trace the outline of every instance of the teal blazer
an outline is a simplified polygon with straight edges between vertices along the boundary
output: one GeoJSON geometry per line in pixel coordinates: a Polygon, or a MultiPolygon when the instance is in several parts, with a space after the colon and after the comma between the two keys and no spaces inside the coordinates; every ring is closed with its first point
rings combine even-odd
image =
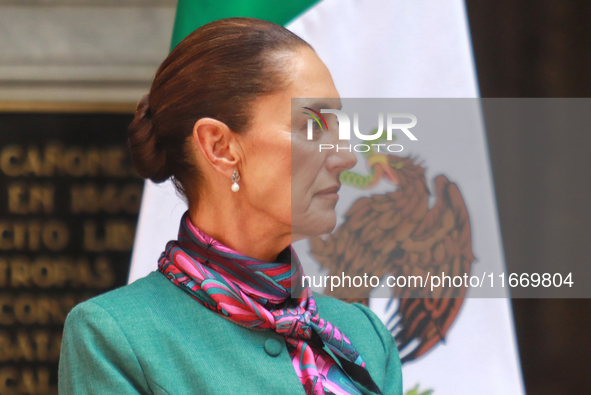
{"type": "MultiPolygon", "coordinates": [[[[304,388],[294,370],[283,337],[271,331],[250,329],[236,324],[201,305],[188,294],[173,284],[160,272],[153,273],[128,285],[91,299],[76,306],[68,315],[65,323],[59,365],[59,395],[110,394],[153,394],[157,395],[210,394],[282,394],[305,395],[304,388]]],[[[402,395],[401,363],[393,337],[375,314],[364,305],[350,304],[314,293],[320,316],[337,326],[351,341],[366,363],[366,367],[383,394],[402,395]]]]}

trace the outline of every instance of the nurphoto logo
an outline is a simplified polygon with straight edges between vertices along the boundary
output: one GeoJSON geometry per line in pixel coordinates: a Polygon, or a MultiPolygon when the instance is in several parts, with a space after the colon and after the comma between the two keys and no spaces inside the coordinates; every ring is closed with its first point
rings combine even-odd
{"type": "MultiPolygon", "coordinates": [[[[314,122],[318,125],[322,131],[328,131],[328,125],[325,119],[322,115],[327,113],[335,115],[338,121],[339,133],[339,140],[351,140],[351,124],[349,116],[343,110],[331,109],[321,109],[317,111],[309,107],[302,107],[310,112],[302,112],[312,118],[307,120],[307,140],[313,140],[314,130],[314,122]]],[[[400,130],[412,141],[418,141],[417,137],[409,130],[417,125],[417,117],[409,113],[387,113],[386,118],[386,140],[390,142],[395,138],[393,134],[393,130],[400,130]],[[402,120],[407,120],[407,122],[399,122],[402,120]]],[[[380,147],[389,152],[401,152],[405,148],[400,144],[357,144],[346,147],[342,147],[331,144],[319,144],[319,151],[333,149],[360,152],[368,152],[373,149],[376,152],[380,152],[380,147]]],[[[378,128],[372,134],[365,134],[360,132],[359,127],[359,115],[356,111],[353,115],[353,131],[356,137],[363,141],[375,141],[382,138],[384,131],[384,113],[378,113],[378,128]]]]}

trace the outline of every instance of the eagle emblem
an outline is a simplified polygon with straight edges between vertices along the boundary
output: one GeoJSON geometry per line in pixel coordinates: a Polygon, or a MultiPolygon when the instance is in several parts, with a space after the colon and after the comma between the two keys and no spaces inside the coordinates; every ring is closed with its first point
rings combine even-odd
{"type": "MultiPolygon", "coordinates": [[[[413,158],[381,153],[372,150],[364,154],[370,175],[361,175],[349,171],[341,173],[340,179],[343,184],[362,189],[370,189],[383,179],[394,187],[390,192],[363,197],[355,201],[345,214],[344,222],[328,236],[310,238],[310,249],[313,256],[331,276],[339,276],[343,273],[349,276],[368,274],[382,278],[389,275],[420,276],[426,279],[427,274],[438,275],[463,276],[470,273],[471,266],[475,259],[472,250],[470,221],[467,209],[458,186],[442,174],[434,178],[434,197],[429,189],[425,175],[425,168],[413,158]]],[[[389,303],[399,302],[388,323],[401,354],[403,363],[419,358],[444,340],[459,312],[467,289],[463,287],[435,288],[432,293],[430,287],[393,288],[394,294],[389,303]]],[[[331,292],[327,289],[325,293],[334,297],[359,302],[368,305],[369,289],[363,289],[358,298],[351,300],[351,289],[340,287],[331,292]]]]}

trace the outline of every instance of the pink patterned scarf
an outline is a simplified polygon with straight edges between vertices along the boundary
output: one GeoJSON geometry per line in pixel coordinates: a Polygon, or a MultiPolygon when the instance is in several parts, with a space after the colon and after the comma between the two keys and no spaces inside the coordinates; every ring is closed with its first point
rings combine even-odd
{"type": "Polygon", "coordinates": [[[361,357],[346,336],[330,323],[320,318],[316,304],[309,286],[300,287],[303,273],[300,262],[291,245],[278,256],[277,262],[266,262],[247,257],[231,249],[210,237],[194,226],[187,212],[182,217],[178,240],[169,242],[159,260],[158,269],[174,283],[207,308],[242,326],[272,330],[285,337],[287,348],[295,370],[308,395],[345,394],[361,394],[358,384],[380,395],[381,393],[369,374],[361,357]],[[302,290],[295,304],[287,308],[293,285],[297,284],[302,290]],[[323,345],[333,352],[340,365],[324,350],[323,345]]]}

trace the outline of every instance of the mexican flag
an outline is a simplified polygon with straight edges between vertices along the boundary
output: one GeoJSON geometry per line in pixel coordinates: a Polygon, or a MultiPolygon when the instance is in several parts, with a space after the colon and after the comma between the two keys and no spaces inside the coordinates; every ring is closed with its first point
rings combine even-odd
{"type": "MultiPolygon", "coordinates": [[[[171,48],[199,26],[221,18],[241,16],[263,19],[285,26],[311,44],[331,72],[337,89],[343,98],[478,98],[478,91],[465,6],[463,0],[441,0],[436,2],[424,0],[294,0],[283,2],[267,0],[179,0],[171,48]]],[[[443,395],[472,394],[487,395],[524,394],[509,299],[498,299],[466,299],[454,321],[445,335],[445,342],[440,342],[419,358],[406,362],[403,366],[404,391],[411,395],[443,395]]],[[[158,257],[169,240],[176,238],[180,218],[186,209],[185,203],[177,196],[171,183],[154,184],[148,181],[145,185],[129,277],[130,283],[156,269],[158,257]]],[[[484,132],[482,128],[473,132],[472,141],[483,148],[482,160],[468,172],[459,169],[452,174],[459,186],[478,183],[478,196],[471,196],[468,189],[463,197],[468,209],[478,203],[477,220],[472,225],[474,255],[494,261],[500,267],[505,267],[484,132]]],[[[387,324],[390,317],[387,305],[370,302],[370,306],[387,324]]],[[[308,245],[300,243],[296,247],[299,257],[306,256],[308,245]]],[[[345,210],[337,211],[337,215],[343,216],[345,210]]]]}

